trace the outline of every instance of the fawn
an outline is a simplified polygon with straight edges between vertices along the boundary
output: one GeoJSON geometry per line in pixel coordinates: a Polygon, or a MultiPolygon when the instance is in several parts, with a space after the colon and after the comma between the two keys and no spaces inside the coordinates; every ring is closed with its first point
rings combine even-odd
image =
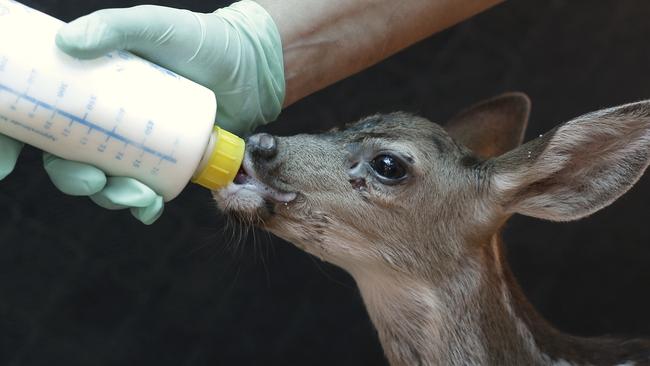
{"type": "Polygon", "coordinates": [[[508,93],[474,105],[448,122],[444,128],[425,119],[404,113],[372,116],[343,128],[320,134],[285,137],[257,134],[248,139],[245,161],[234,183],[213,195],[219,207],[225,212],[269,231],[308,252],[345,269],[355,279],[390,364],[399,365],[650,365],[650,341],[576,337],[559,332],[542,319],[523,295],[505,261],[499,228],[515,213],[556,221],[576,220],[604,208],[629,189],[641,176],[650,162],[650,100],[594,112],[572,120],[521,146],[530,108],[528,97],[519,93],[508,93]]]}

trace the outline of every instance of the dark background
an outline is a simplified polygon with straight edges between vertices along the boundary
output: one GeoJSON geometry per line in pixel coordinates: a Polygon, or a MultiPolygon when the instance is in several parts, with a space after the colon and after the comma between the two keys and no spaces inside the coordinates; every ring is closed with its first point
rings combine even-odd
{"type": "MultiPolygon", "coordinates": [[[[275,365],[383,365],[385,360],[354,283],[345,273],[261,232],[253,232],[238,245],[224,229],[224,221],[205,190],[192,186],[178,199],[167,206],[165,215],[151,228],[138,223],[126,212],[111,212],[97,208],[89,200],[64,196],[54,189],[41,168],[39,153],[27,148],[15,173],[0,184],[0,365],[275,365]]],[[[574,1],[519,1],[511,1],[431,38],[354,77],[337,84],[287,109],[271,130],[285,134],[320,130],[380,111],[408,110],[442,122],[465,105],[507,90],[524,90],[534,101],[528,137],[535,136],[572,117],[599,108],[650,97],[650,5],[644,0],[574,1]]],[[[560,329],[579,335],[619,334],[650,336],[650,233],[647,210],[650,205],[649,173],[632,190],[608,209],[580,222],[558,224],[520,217],[512,219],[505,230],[511,264],[527,294],[539,310],[560,329]]],[[[67,21],[99,8],[135,5],[136,1],[39,1],[26,3],[67,21]]],[[[162,1],[157,3],[206,12],[229,2],[195,1],[162,1]]]]}

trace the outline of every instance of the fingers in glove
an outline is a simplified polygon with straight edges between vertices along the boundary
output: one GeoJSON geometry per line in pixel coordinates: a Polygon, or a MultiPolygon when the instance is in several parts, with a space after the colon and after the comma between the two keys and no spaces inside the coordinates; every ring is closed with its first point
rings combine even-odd
{"type": "Polygon", "coordinates": [[[158,196],[152,189],[140,182],[132,178],[124,177],[111,177],[107,179],[107,185],[100,191],[90,197],[94,202],[102,207],[113,210],[135,207],[147,207],[154,203],[158,196]]]}
{"type": "Polygon", "coordinates": [[[164,204],[163,197],[158,196],[151,204],[145,207],[132,207],[131,210],[132,215],[146,225],[150,225],[154,223],[162,214],[164,209],[164,204]]]}
{"type": "Polygon", "coordinates": [[[23,146],[23,143],[4,135],[0,135],[0,180],[4,179],[7,176],[12,172],[14,168],[19,155],[21,150],[23,146]]]}
{"type": "Polygon", "coordinates": [[[127,50],[132,51],[147,59],[157,63],[164,64],[169,60],[182,56],[186,61],[195,52],[201,41],[200,27],[195,15],[190,11],[151,5],[142,5],[134,7],[121,9],[108,9],[100,10],[77,19],[61,28],[57,35],[56,40],[58,47],[68,54],[78,58],[87,59],[100,57],[113,50],[127,50]]]}
{"type": "Polygon", "coordinates": [[[87,196],[95,194],[105,187],[107,179],[103,171],[91,165],[59,158],[49,153],[43,153],[43,159],[44,167],[51,180],[56,187],[64,193],[75,196],[87,196]]]}

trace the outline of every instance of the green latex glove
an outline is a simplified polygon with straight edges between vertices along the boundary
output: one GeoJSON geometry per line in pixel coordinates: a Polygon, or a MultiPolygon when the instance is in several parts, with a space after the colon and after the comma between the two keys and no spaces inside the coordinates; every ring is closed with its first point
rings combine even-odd
{"type": "Polygon", "coordinates": [[[255,127],[275,120],[281,111],[285,91],[283,62],[280,35],[270,16],[257,2],[246,0],[238,2],[209,14],[200,14],[184,10],[148,5],[124,9],[107,9],[82,17],[63,27],[57,35],[56,42],[60,49],[75,57],[86,59],[98,57],[116,49],[128,50],[207,87],[215,92],[218,102],[217,120],[219,125],[229,131],[239,135],[250,133],[255,127]]]}
{"type": "Polygon", "coordinates": [[[0,180],[4,179],[8,175],[13,171],[16,161],[23,146],[24,145],[20,142],[3,135],[0,135],[0,180]]]}
{"type": "Polygon", "coordinates": [[[65,160],[44,152],[43,159],[45,169],[55,186],[65,193],[76,196],[89,196],[92,201],[105,208],[115,210],[130,208],[132,214],[142,222],[148,225],[154,223],[162,214],[164,207],[164,199],[147,186],[132,178],[124,177],[117,177],[107,178],[103,172],[93,166],[73,161],[65,160]]]}
{"type": "MultiPolygon", "coordinates": [[[[277,29],[269,14],[256,2],[244,0],[210,14],[200,14],[184,10],[148,5],[124,9],[106,9],[80,18],[61,28],[55,41],[61,50],[75,57],[85,59],[98,57],[117,49],[130,51],[203,85],[214,91],[218,102],[217,122],[223,128],[239,135],[250,133],[255,127],[275,120],[281,111],[285,90],[281,40],[277,29]]],[[[78,196],[90,196],[94,202],[108,209],[130,208],[133,215],[146,224],[153,223],[161,214],[164,206],[162,198],[146,186],[134,179],[121,177],[107,178],[102,171],[92,166],[64,160],[45,153],[44,158],[45,168],[55,185],[65,193],[78,196]]],[[[0,174],[4,165],[13,167],[14,162],[3,154],[0,159],[0,174]]],[[[4,143],[0,139],[0,150],[4,143]]]]}

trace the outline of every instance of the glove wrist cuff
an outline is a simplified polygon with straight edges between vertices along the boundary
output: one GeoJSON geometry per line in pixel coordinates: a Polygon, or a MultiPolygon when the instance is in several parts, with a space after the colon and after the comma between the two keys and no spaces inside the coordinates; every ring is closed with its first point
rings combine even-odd
{"type": "MultiPolygon", "coordinates": [[[[249,100],[244,104],[258,108],[259,112],[249,121],[241,121],[250,123],[252,127],[274,121],[281,112],[285,96],[285,81],[282,43],[279,31],[270,14],[257,2],[249,0],[243,0],[214,12],[231,25],[240,35],[242,44],[247,44],[246,48],[254,54],[252,55],[243,54],[241,58],[253,56],[256,61],[247,72],[256,72],[256,77],[248,80],[257,80],[257,101],[249,100]]],[[[256,98],[253,91],[246,98],[256,98]]],[[[240,62],[246,62],[243,58],[240,62]]],[[[236,118],[241,116],[230,116],[236,118]]]]}

